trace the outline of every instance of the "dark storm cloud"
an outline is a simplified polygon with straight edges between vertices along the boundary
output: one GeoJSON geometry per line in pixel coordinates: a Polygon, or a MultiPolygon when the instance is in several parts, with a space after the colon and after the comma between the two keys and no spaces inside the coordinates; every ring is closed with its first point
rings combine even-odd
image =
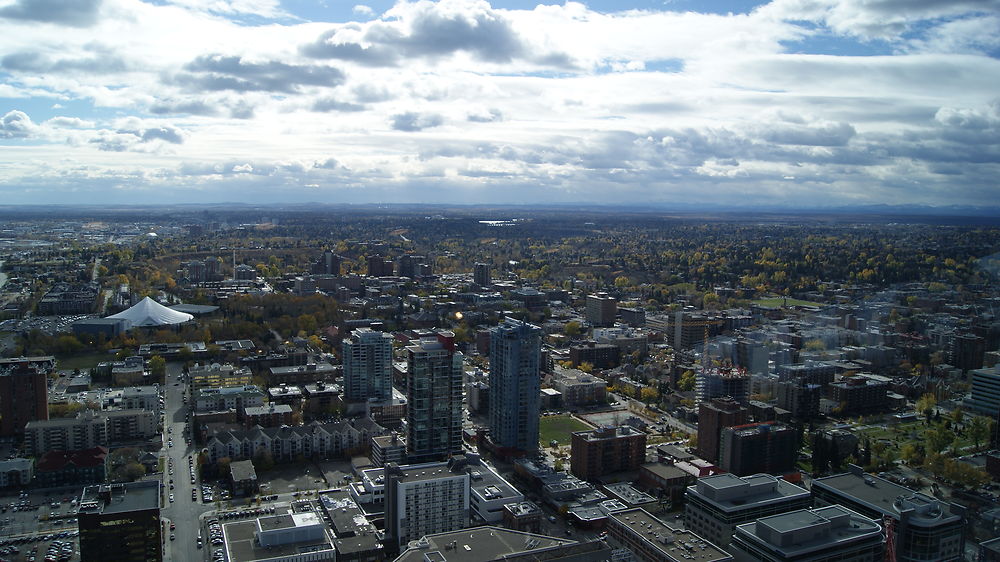
{"type": "Polygon", "coordinates": [[[18,0],[13,4],[0,8],[0,18],[58,24],[76,27],[88,27],[96,23],[102,0],[18,0]]]}
{"type": "Polygon", "coordinates": [[[173,78],[177,82],[195,90],[221,91],[226,90],[240,92],[260,91],[290,93],[298,91],[298,86],[336,86],[344,81],[344,74],[337,68],[321,65],[293,65],[275,61],[269,61],[261,63],[247,62],[238,56],[206,55],[197,58],[183,67],[187,72],[178,74],[173,78]]]}

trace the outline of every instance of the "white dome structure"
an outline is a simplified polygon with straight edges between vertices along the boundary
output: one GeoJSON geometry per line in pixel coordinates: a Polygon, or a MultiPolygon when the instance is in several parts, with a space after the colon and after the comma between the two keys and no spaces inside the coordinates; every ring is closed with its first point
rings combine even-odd
{"type": "Polygon", "coordinates": [[[193,315],[177,311],[162,305],[147,296],[143,300],[126,310],[108,317],[114,319],[126,319],[131,327],[139,327],[158,326],[176,324],[192,320],[193,315]]]}

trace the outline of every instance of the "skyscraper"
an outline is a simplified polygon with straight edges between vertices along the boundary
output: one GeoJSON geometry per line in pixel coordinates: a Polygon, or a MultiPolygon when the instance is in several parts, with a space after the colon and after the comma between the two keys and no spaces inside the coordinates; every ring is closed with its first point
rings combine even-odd
{"type": "Polygon", "coordinates": [[[382,400],[391,398],[392,389],[391,384],[392,336],[369,328],[357,328],[342,342],[344,381],[344,391],[346,400],[354,402],[365,401],[371,398],[382,400]]]}
{"type": "Polygon", "coordinates": [[[499,448],[528,452],[537,450],[539,430],[539,398],[540,388],[539,367],[542,332],[540,328],[515,319],[507,318],[503,323],[491,330],[490,365],[490,433],[492,442],[499,448]]]}
{"type": "Polygon", "coordinates": [[[435,336],[423,337],[407,348],[407,454],[411,463],[439,460],[462,451],[462,402],[463,354],[455,350],[454,335],[451,331],[438,331],[435,336]]]}
{"type": "Polygon", "coordinates": [[[80,553],[82,560],[100,560],[112,562],[158,562],[162,560],[160,510],[161,483],[157,480],[118,484],[87,486],[81,495],[77,518],[79,531],[80,553]]]}
{"type": "Polygon", "coordinates": [[[48,357],[44,358],[23,358],[7,359],[0,362],[0,436],[9,436],[23,433],[25,425],[31,421],[48,419],[47,389],[47,376],[55,359],[48,357]]]}
{"type": "Polygon", "coordinates": [[[720,435],[723,428],[746,424],[749,418],[747,409],[731,398],[721,397],[699,405],[698,440],[698,454],[704,459],[715,463],[719,457],[719,445],[720,435]]]}

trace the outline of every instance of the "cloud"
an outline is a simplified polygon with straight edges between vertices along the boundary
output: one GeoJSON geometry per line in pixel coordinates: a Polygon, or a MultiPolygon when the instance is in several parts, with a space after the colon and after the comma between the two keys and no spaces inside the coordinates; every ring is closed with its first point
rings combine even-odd
{"type": "Polygon", "coordinates": [[[35,132],[37,127],[26,113],[18,110],[11,110],[0,119],[0,138],[10,139],[15,138],[26,138],[30,136],[35,132]]]}
{"type": "Polygon", "coordinates": [[[508,63],[515,59],[563,63],[568,59],[562,53],[536,52],[515,29],[512,21],[501,11],[493,9],[488,2],[480,0],[443,0],[439,2],[420,1],[414,2],[401,2],[385,13],[382,19],[370,23],[345,25],[323,33],[315,41],[300,46],[300,53],[315,58],[334,58],[368,66],[396,66],[401,60],[414,58],[435,59],[463,52],[477,60],[494,63],[508,63]]]}
{"type": "Polygon", "coordinates": [[[95,126],[95,122],[74,117],[62,116],[59,116],[48,119],[43,123],[57,127],[70,128],[91,128],[95,126]]]}
{"type": "Polygon", "coordinates": [[[491,109],[478,111],[467,114],[467,120],[470,122],[486,123],[491,122],[495,122],[503,120],[503,115],[500,109],[492,108],[491,109]]]}
{"type": "Polygon", "coordinates": [[[97,136],[90,139],[89,143],[96,145],[99,150],[109,152],[116,152],[133,151],[146,152],[157,149],[160,142],[178,145],[184,142],[186,136],[183,131],[174,127],[165,125],[149,127],[142,127],[140,121],[130,117],[123,122],[123,127],[115,130],[103,129],[97,132],[97,136]]]}
{"type": "Polygon", "coordinates": [[[89,27],[96,23],[102,0],[16,0],[14,3],[0,8],[0,18],[48,23],[77,27],[89,27]]]}
{"type": "Polygon", "coordinates": [[[427,128],[431,128],[439,126],[443,124],[443,116],[436,114],[424,114],[413,112],[406,112],[391,116],[391,126],[394,130],[410,132],[420,131],[427,128]]]}
{"type": "Polygon", "coordinates": [[[244,61],[240,56],[226,56],[217,54],[201,56],[184,66],[185,72],[174,75],[174,81],[194,90],[221,91],[226,90],[240,92],[260,91],[290,93],[298,92],[299,86],[335,86],[344,82],[344,73],[337,68],[323,65],[296,65],[275,61],[269,61],[260,63],[244,61]]]}
{"type": "Polygon", "coordinates": [[[183,7],[192,11],[235,16],[252,15],[268,18],[276,18],[289,17],[288,13],[281,9],[279,0],[214,0],[210,1],[200,0],[165,0],[171,4],[183,7]]]}
{"type": "Polygon", "coordinates": [[[361,4],[353,6],[352,11],[353,13],[360,16],[370,17],[374,15],[374,11],[371,7],[361,4]]]}
{"type": "Polygon", "coordinates": [[[328,97],[317,99],[312,106],[312,110],[322,112],[356,112],[363,111],[367,108],[364,105],[342,101],[332,97],[328,97]]]}
{"type": "Polygon", "coordinates": [[[17,52],[6,55],[0,61],[0,66],[9,71],[38,73],[65,72],[105,73],[124,72],[129,70],[129,66],[124,59],[116,55],[104,53],[94,57],[86,58],[60,58],[54,60],[38,52],[17,52]]]}
{"type": "Polygon", "coordinates": [[[166,100],[161,100],[149,106],[149,112],[157,115],[172,114],[184,114],[204,116],[214,116],[219,114],[218,109],[205,101],[197,99],[181,100],[168,99],[166,100]]]}
{"type": "Polygon", "coordinates": [[[761,138],[767,141],[779,144],[818,146],[844,146],[856,133],[855,128],[847,123],[826,123],[814,126],[790,123],[784,124],[767,128],[761,132],[761,138]]]}

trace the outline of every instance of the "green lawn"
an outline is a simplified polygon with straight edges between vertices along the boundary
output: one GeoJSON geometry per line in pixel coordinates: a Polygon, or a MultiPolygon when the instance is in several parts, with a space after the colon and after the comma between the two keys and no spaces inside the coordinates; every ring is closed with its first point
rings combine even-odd
{"type": "Polygon", "coordinates": [[[78,355],[63,357],[57,357],[57,369],[62,370],[69,370],[78,369],[85,371],[96,366],[99,362],[106,361],[110,361],[115,359],[114,355],[106,353],[94,353],[90,354],[78,355]]]}
{"type": "Polygon", "coordinates": [[[591,426],[568,415],[561,415],[557,416],[542,416],[539,423],[539,438],[541,447],[547,447],[550,441],[554,440],[558,441],[561,445],[568,445],[570,442],[570,435],[572,432],[592,429],[591,426]]]}
{"type": "Polygon", "coordinates": [[[803,306],[820,307],[824,306],[823,303],[814,302],[790,298],[776,297],[772,298],[765,298],[752,301],[755,305],[770,307],[793,306],[803,306]]]}

